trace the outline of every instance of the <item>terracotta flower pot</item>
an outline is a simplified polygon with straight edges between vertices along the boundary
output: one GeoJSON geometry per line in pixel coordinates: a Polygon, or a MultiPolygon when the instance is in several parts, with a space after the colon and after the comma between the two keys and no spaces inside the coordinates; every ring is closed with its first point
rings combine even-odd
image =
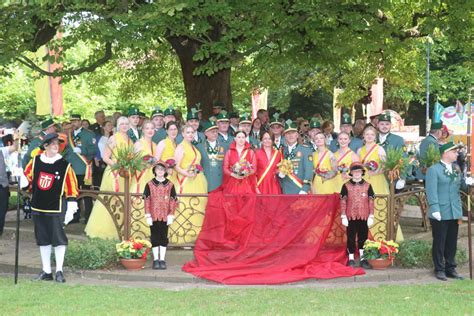
{"type": "Polygon", "coordinates": [[[144,259],[130,259],[120,258],[120,260],[123,266],[128,270],[140,270],[145,266],[146,262],[146,258],[144,259]]]}
{"type": "Polygon", "coordinates": [[[392,264],[392,260],[388,259],[384,259],[378,258],[380,259],[369,259],[367,260],[370,265],[371,265],[373,269],[378,270],[383,270],[390,266],[392,264]]]}
{"type": "Polygon", "coordinates": [[[119,171],[119,175],[124,178],[128,177],[127,178],[130,176],[130,172],[129,174],[128,170],[124,169],[120,169],[119,171]]]}

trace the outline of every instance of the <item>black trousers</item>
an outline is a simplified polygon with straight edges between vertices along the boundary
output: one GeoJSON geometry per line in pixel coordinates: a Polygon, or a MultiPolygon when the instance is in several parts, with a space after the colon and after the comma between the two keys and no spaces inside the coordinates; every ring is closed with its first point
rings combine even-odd
{"type": "Polygon", "coordinates": [[[34,228],[36,241],[38,246],[44,246],[51,245],[54,247],[68,244],[68,240],[64,230],[64,214],[58,215],[54,215],[38,213],[34,213],[33,216],[34,228]]]}
{"type": "Polygon", "coordinates": [[[4,234],[3,233],[5,223],[5,219],[8,208],[8,204],[10,195],[9,189],[8,187],[4,187],[0,185],[0,235],[4,234]]]}
{"type": "Polygon", "coordinates": [[[93,171],[92,176],[92,185],[95,187],[93,188],[99,191],[102,180],[106,165],[105,164],[102,160],[99,162],[99,166],[96,166],[95,161],[92,166],[93,171]]]}
{"type": "Polygon", "coordinates": [[[356,237],[357,239],[357,243],[358,249],[363,249],[364,244],[368,237],[368,231],[367,220],[349,220],[349,224],[347,228],[347,249],[349,254],[354,254],[356,250],[356,237]]]}
{"type": "Polygon", "coordinates": [[[167,246],[169,241],[168,238],[168,226],[166,221],[154,221],[152,226],[150,227],[151,235],[151,241],[152,247],[156,247],[161,246],[165,247],[167,246]]]}
{"type": "Polygon", "coordinates": [[[430,219],[432,230],[433,241],[432,248],[432,255],[435,271],[436,272],[440,272],[442,271],[448,273],[452,272],[456,268],[455,257],[457,249],[458,226],[459,228],[458,220],[446,220],[438,221],[434,219],[430,219]]]}
{"type": "MultiPolygon", "coordinates": [[[[87,198],[83,198],[83,203],[78,202],[79,206],[79,211],[74,214],[74,220],[79,222],[80,216],[81,218],[80,213],[82,212],[85,219],[86,224],[91,214],[91,213],[93,205],[92,198],[86,197],[87,198]]],[[[91,187],[89,186],[84,185],[84,179],[85,175],[76,175],[78,183],[79,189],[88,189],[91,187]]]]}

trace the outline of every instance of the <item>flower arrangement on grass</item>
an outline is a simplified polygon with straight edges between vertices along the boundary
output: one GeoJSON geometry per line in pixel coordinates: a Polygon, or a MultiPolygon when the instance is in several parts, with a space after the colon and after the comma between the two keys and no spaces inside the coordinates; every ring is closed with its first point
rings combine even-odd
{"type": "Polygon", "coordinates": [[[392,261],[395,257],[399,250],[399,245],[393,241],[379,240],[381,241],[375,241],[367,239],[364,244],[364,258],[368,260],[379,259],[387,259],[392,261]]]}
{"type": "Polygon", "coordinates": [[[129,240],[123,241],[120,243],[116,244],[116,248],[119,258],[126,259],[146,259],[149,253],[151,248],[151,244],[149,241],[140,239],[131,239],[129,240]]]}

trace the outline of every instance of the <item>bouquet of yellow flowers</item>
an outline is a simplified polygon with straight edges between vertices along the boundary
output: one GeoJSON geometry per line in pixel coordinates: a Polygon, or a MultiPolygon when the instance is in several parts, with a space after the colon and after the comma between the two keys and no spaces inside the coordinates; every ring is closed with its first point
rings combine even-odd
{"type": "Polygon", "coordinates": [[[399,251],[399,245],[393,241],[379,240],[381,241],[375,241],[367,239],[364,244],[364,258],[369,260],[372,259],[385,259],[394,260],[395,256],[399,251]]]}
{"type": "Polygon", "coordinates": [[[116,248],[119,258],[130,259],[146,259],[150,251],[152,245],[149,241],[140,239],[132,239],[124,241],[120,243],[116,244],[116,248]]]}
{"type": "Polygon", "coordinates": [[[292,174],[293,172],[293,165],[292,161],[288,160],[289,159],[284,159],[277,165],[279,169],[278,168],[279,172],[280,172],[286,175],[292,174]]]}

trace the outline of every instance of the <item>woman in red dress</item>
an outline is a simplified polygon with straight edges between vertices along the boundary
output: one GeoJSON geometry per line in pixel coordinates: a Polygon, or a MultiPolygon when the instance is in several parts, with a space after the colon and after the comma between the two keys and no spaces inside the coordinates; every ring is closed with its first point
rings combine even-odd
{"type": "Polygon", "coordinates": [[[250,145],[246,140],[247,134],[242,131],[238,131],[234,137],[234,141],[230,146],[224,158],[223,169],[224,176],[222,188],[225,194],[247,194],[256,193],[256,178],[255,174],[256,166],[256,159],[255,154],[250,145]]]}
{"type": "Polygon", "coordinates": [[[268,132],[264,132],[260,138],[262,147],[256,151],[257,169],[256,173],[257,175],[257,193],[262,194],[282,194],[280,183],[277,177],[278,169],[277,165],[281,162],[282,158],[281,152],[273,148],[274,136],[268,132]]]}

